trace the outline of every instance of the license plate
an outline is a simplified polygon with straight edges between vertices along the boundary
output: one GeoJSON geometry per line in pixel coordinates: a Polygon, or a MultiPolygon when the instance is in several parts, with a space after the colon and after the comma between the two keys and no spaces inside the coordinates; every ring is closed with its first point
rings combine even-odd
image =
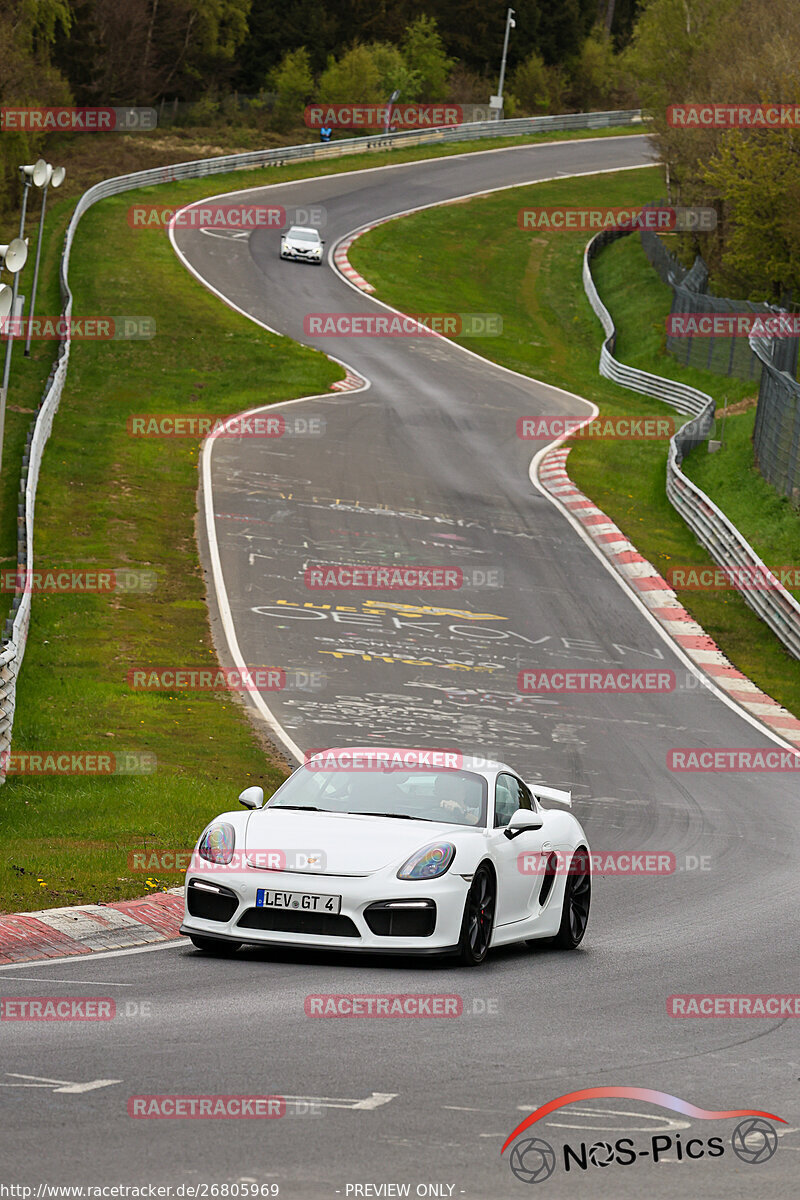
{"type": "Polygon", "coordinates": [[[277,890],[257,889],[256,907],[267,907],[301,911],[339,914],[341,907],[341,896],[331,895],[309,894],[277,890]]]}

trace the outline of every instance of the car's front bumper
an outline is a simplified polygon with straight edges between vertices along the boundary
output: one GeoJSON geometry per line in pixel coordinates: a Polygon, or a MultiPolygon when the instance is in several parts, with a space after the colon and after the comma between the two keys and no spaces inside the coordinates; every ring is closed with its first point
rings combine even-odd
{"type": "Polygon", "coordinates": [[[290,259],[294,261],[307,262],[314,264],[320,263],[322,259],[322,254],[312,254],[302,253],[294,249],[281,247],[281,258],[290,259]]]}
{"type": "MultiPolygon", "coordinates": [[[[448,873],[436,880],[402,881],[393,873],[379,872],[363,877],[320,875],[303,872],[267,872],[255,870],[204,873],[190,870],[187,874],[185,907],[181,933],[259,945],[275,945],[406,954],[441,954],[454,951],[459,943],[464,909],[469,883],[461,876],[448,873]],[[297,929],[255,927],[247,922],[292,921],[293,911],[258,908],[256,901],[258,889],[266,889],[317,895],[341,895],[340,916],[349,926],[349,935],[317,929],[313,932],[303,932],[297,929]],[[373,932],[365,914],[372,908],[371,920],[375,925],[374,906],[383,903],[418,901],[431,900],[435,907],[435,921],[430,921],[433,931],[421,936],[402,936],[373,932]],[[231,895],[230,907],[236,906],[226,919],[213,919],[189,911],[190,901],[196,907],[197,888],[190,894],[193,881],[220,888],[231,895]]],[[[298,924],[317,915],[297,913],[298,924]]],[[[406,913],[415,910],[393,909],[393,913],[406,913]]],[[[215,895],[203,888],[207,897],[215,895]]]]}

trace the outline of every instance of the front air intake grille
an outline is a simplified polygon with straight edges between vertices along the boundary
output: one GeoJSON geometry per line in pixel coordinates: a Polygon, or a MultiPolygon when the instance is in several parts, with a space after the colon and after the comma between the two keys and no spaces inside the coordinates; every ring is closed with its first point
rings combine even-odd
{"type": "Polygon", "coordinates": [[[213,921],[228,922],[236,911],[239,902],[238,898],[234,892],[217,884],[209,885],[193,879],[189,881],[187,892],[187,906],[189,914],[196,917],[213,921]],[[214,890],[208,890],[212,885],[214,890]]]}
{"type": "Polygon", "coordinates": [[[396,902],[388,901],[378,902],[371,905],[364,911],[364,918],[371,931],[377,936],[392,937],[429,937],[434,933],[436,922],[436,904],[431,900],[415,901],[415,907],[401,907],[396,902]]]}
{"type": "Polygon", "coordinates": [[[316,913],[258,907],[247,909],[237,923],[237,927],[270,931],[306,934],[317,936],[344,937],[358,938],[361,936],[355,924],[349,917],[338,914],[316,913]]]}

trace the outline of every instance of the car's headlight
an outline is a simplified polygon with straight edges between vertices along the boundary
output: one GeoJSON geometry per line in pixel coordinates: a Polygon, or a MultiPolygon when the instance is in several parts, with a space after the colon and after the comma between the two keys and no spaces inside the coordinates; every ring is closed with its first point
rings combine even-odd
{"type": "Polygon", "coordinates": [[[202,836],[198,848],[198,852],[201,858],[213,863],[230,864],[233,858],[235,841],[235,831],[232,824],[225,822],[220,822],[209,827],[202,836]]]}
{"type": "Polygon", "coordinates": [[[428,845],[415,853],[403,865],[397,873],[397,878],[410,880],[431,879],[442,875],[450,868],[455,856],[455,846],[448,842],[441,842],[428,845]]]}

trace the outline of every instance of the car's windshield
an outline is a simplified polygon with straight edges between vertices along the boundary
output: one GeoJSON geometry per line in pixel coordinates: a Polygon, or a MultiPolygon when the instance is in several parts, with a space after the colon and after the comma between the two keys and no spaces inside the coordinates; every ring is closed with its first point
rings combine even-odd
{"type": "Polygon", "coordinates": [[[312,809],[331,812],[408,818],[474,826],[485,825],[487,791],[486,780],[481,776],[465,770],[320,770],[304,765],[296,771],[269,801],[267,808],[312,809]]]}
{"type": "Polygon", "coordinates": [[[313,231],[294,229],[290,229],[287,236],[291,237],[292,239],[307,242],[319,242],[319,236],[317,232],[313,231]]]}

